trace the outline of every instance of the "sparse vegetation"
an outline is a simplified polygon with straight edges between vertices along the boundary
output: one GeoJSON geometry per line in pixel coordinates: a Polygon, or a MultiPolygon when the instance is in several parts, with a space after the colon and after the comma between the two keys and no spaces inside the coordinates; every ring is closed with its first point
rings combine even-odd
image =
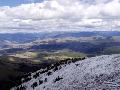
{"type": "Polygon", "coordinates": [[[37,85],[38,87],[38,83],[36,82],[35,82],[30,86],[34,89],[37,85]]]}
{"type": "Polygon", "coordinates": [[[39,84],[40,86],[43,82],[43,80],[39,80],[39,84]]]}
{"type": "Polygon", "coordinates": [[[63,78],[59,76],[53,81],[56,82],[60,80],[63,79],[63,78]]]}

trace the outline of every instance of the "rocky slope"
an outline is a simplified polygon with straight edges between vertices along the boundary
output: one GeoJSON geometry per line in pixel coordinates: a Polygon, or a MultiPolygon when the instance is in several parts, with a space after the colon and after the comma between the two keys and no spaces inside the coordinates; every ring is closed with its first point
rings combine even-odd
{"type": "Polygon", "coordinates": [[[63,64],[63,65],[58,66],[58,69],[54,69],[54,68],[47,71],[48,72],[43,72],[43,70],[42,69],[36,72],[31,74],[32,75],[28,77],[32,79],[24,83],[17,87],[12,88],[11,90],[120,90],[120,54],[115,54],[117,55],[107,55],[99,56],[91,58],[86,59],[81,61],[78,61],[74,63],[63,64]]]}

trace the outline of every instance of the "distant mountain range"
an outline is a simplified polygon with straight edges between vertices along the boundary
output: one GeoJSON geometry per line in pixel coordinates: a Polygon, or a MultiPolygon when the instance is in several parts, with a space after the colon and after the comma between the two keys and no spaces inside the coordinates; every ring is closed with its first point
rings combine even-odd
{"type": "MultiPolygon", "coordinates": [[[[29,33],[31,34],[25,33],[7,34],[1,34],[0,36],[0,40],[1,44],[0,45],[1,49],[0,50],[0,54],[10,54],[14,53],[28,50],[29,51],[45,51],[49,52],[50,51],[54,51],[64,49],[68,49],[76,52],[80,52],[93,55],[100,55],[104,53],[104,54],[108,54],[109,53],[107,53],[109,49],[106,48],[113,48],[114,46],[114,49],[119,49],[120,43],[120,32],[116,31],[116,32],[111,31],[107,32],[108,31],[101,32],[95,31],[97,32],[58,32],[40,33],[29,33]]],[[[113,50],[114,51],[113,53],[119,53],[118,51],[116,52],[115,50],[111,49],[112,50],[109,54],[113,54],[112,53],[113,50]]]]}
{"type": "Polygon", "coordinates": [[[57,38],[72,37],[85,37],[96,36],[97,35],[110,37],[113,36],[120,36],[120,32],[118,31],[101,31],[103,32],[99,31],[94,31],[96,32],[93,31],[91,32],[48,32],[34,33],[15,33],[11,34],[13,33],[9,34],[11,33],[6,33],[2,34],[1,32],[0,37],[0,41],[4,41],[5,40],[13,42],[23,43],[33,41],[37,39],[41,39],[52,38],[57,38]]]}

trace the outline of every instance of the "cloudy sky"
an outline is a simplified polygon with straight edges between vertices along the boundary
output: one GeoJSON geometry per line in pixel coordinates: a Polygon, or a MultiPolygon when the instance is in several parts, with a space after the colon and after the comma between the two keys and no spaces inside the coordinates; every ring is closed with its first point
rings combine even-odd
{"type": "Polygon", "coordinates": [[[100,30],[119,30],[120,28],[120,0],[0,0],[0,33],[10,32],[30,32],[49,31],[73,31],[100,30]]]}

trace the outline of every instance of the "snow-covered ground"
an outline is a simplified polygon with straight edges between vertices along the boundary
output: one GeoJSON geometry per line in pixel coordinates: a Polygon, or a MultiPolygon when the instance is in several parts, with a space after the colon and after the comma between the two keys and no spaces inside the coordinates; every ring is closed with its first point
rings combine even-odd
{"type": "MultiPolygon", "coordinates": [[[[37,79],[33,78],[30,81],[26,82],[19,86],[19,87],[23,87],[23,85],[26,89],[24,90],[120,90],[120,54],[116,54],[118,55],[106,55],[95,57],[90,58],[80,61],[74,62],[76,63],[71,63],[67,65],[62,65],[62,68],[56,71],[51,70],[43,74],[40,74],[39,77],[35,78],[37,79]],[[48,72],[52,71],[51,75],[48,75],[48,72]]],[[[16,90],[16,88],[12,88],[11,90],[16,90]]],[[[34,76],[34,73],[33,74],[34,76]]]]}

